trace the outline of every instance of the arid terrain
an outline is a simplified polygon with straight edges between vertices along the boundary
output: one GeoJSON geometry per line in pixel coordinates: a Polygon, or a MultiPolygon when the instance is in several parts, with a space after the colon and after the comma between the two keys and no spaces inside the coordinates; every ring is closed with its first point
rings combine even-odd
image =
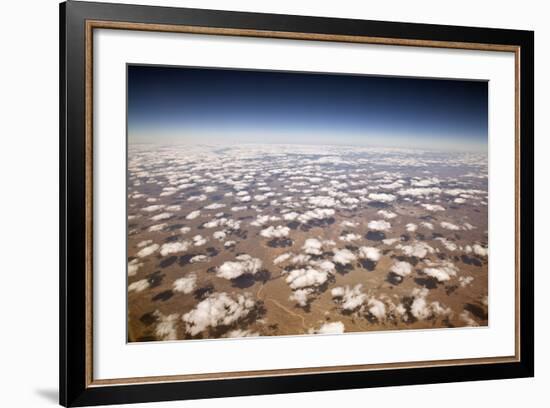
{"type": "Polygon", "coordinates": [[[323,146],[301,145],[166,146],[130,144],[128,152],[128,334],[130,342],[236,337],[480,326],[488,325],[488,272],[487,153],[442,152],[353,146],[323,146]]]}

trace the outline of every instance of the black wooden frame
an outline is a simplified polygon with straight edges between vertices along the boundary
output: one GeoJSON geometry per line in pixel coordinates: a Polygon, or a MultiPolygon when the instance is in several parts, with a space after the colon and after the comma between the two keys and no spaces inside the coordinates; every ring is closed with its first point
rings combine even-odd
{"type": "Polygon", "coordinates": [[[60,404],[67,406],[76,406],[296,392],[509,378],[532,377],[534,373],[534,32],[526,31],[310,17],[158,7],[69,1],[60,5],[60,404]],[[520,121],[521,145],[519,152],[521,209],[519,243],[521,247],[520,274],[520,362],[457,365],[361,371],[354,371],[229,379],[118,385],[87,386],[85,378],[86,339],[85,224],[85,25],[87,20],[97,20],[277,31],[377,37],[401,39],[512,45],[520,47],[520,121]]]}

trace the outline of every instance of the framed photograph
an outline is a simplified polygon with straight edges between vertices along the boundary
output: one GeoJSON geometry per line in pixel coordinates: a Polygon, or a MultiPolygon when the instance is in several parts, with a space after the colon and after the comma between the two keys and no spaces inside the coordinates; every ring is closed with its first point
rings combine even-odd
{"type": "Polygon", "coordinates": [[[533,270],[534,203],[533,170],[534,33],[525,31],[96,3],[69,1],[60,6],[60,158],[61,223],[60,282],[60,403],[66,406],[78,406],[522,377],[534,375],[533,270]]]}

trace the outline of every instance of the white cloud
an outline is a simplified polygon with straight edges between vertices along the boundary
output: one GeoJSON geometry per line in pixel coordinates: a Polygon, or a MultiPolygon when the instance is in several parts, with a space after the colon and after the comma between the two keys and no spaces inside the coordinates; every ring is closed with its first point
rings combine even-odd
{"type": "Polygon", "coordinates": [[[190,229],[192,228],[188,227],[185,226],[180,228],[180,233],[185,234],[186,234],[192,230],[190,229]]]}
{"type": "Polygon", "coordinates": [[[392,194],[382,193],[370,193],[368,196],[369,199],[376,201],[387,203],[395,201],[396,197],[396,196],[392,194]]]}
{"type": "Polygon", "coordinates": [[[201,246],[205,244],[206,244],[207,240],[206,238],[202,237],[202,235],[198,234],[200,235],[196,235],[192,238],[193,240],[193,245],[196,246],[201,246]]]}
{"type": "Polygon", "coordinates": [[[359,257],[361,258],[368,259],[375,262],[379,260],[381,256],[381,252],[378,248],[372,247],[363,246],[359,248],[359,257]]]}
{"type": "Polygon", "coordinates": [[[476,255],[484,257],[488,255],[488,249],[483,247],[482,246],[478,244],[474,244],[472,248],[473,248],[473,251],[476,255]]]}
{"type": "Polygon", "coordinates": [[[469,311],[465,310],[459,315],[460,319],[466,323],[466,325],[475,327],[480,325],[472,318],[472,317],[469,311]]]}
{"type": "Polygon", "coordinates": [[[456,251],[458,248],[457,244],[453,243],[455,242],[450,241],[443,237],[437,237],[436,240],[440,241],[446,249],[452,252],[452,251],[456,251]]]}
{"type": "Polygon", "coordinates": [[[176,314],[163,315],[160,311],[156,310],[153,314],[157,319],[157,323],[155,327],[155,336],[159,339],[163,341],[172,341],[177,340],[177,323],[179,319],[179,314],[175,313],[176,314]]]}
{"type": "Polygon", "coordinates": [[[196,305],[194,309],[182,316],[182,320],[186,323],[186,332],[194,336],[210,327],[214,328],[220,326],[230,326],[248,315],[255,308],[255,302],[248,293],[231,296],[224,292],[213,294],[196,305]]]}
{"type": "Polygon", "coordinates": [[[313,219],[317,219],[319,220],[326,219],[331,217],[335,214],[335,210],[334,209],[326,208],[319,208],[312,210],[308,211],[305,213],[298,216],[298,221],[305,223],[313,219]]]}
{"type": "Polygon", "coordinates": [[[318,239],[312,238],[307,238],[302,248],[303,249],[305,253],[313,255],[321,255],[322,253],[322,243],[318,239]]]}
{"type": "Polygon", "coordinates": [[[337,202],[334,198],[326,196],[315,196],[309,198],[308,201],[311,204],[320,207],[333,207],[335,206],[337,202]]]}
{"type": "Polygon", "coordinates": [[[153,241],[151,240],[142,240],[144,241],[140,241],[136,246],[139,248],[142,248],[149,245],[153,243],[153,241]]]}
{"type": "Polygon", "coordinates": [[[180,278],[176,279],[173,283],[173,290],[176,292],[180,292],[186,294],[191,293],[196,287],[197,276],[194,273],[187,276],[180,278]]]}
{"type": "Polygon", "coordinates": [[[157,244],[152,244],[143,248],[136,254],[138,256],[136,257],[142,258],[150,255],[157,251],[159,249],[159,245],[157,244]]]}
{"type": "Polygon", "coordinates": [[[251,330],[235,329],[234,329],[225,334],[224,337],[229,338],[234,338],[253,337],[257,337],[261,335],[257,332],[252,332],[251,330]]]}
{"type": "Polygon", "coordinates": [[[445,229],[456,231],[462,229],[458,226],[449,222],[446,222],[444,221],[440,223],[440,226],[445,229]]]}
{"type": "Polygon", "coordinates": [[[226,205],[222,203],[212,203],[212,204],[205,206],[204,209],[209,210],[213,210],[217,209],[224,208],[226,205]]]}
{"type": "Polygon", "coordinates": [[[309,300],[309,296],[310,296],[312,292],[312,288],[306,288],[304,289],[298,289],[294,291],[293,292],[289,297],[289,300],[294,301],[299,305],[303,307],[307,306],[309,300]]]}
{"type": "Polygon", "coordinates": [[[173,215],[173,214],[168,212],[164,212],[151,217],[151,220],[155,221],[159,221],[168,219],[172,217],[173,215]]]}
{"type": "Polygon", "coordinates": [[[408,275],[412,272],[412,265],[407,262],[401,261],[395,263],[391,266],[390,271],[399,276],[404,277],[408,275]]]}
{"type": "Polygon", "coordinates": [[[251,256],[246,254],[242,254],[236,257],[236,261],[227,261],[220,266],[217,271],[216,276],[227,279],[233,279],[237,278],[242,275],[247,274],[255,274],[260,271],[262,266],[262,262],[260,259],[251,257],[251,256]]]}
{"type": "Polygon", "coordinates": [[[324,323],[316,332],[316,333],[321,334],[337,334],[344,333],[345,329],[344,325],[342,322],[338,321],[339,322],[332,322],[324,323]]]}
{"type": "Polygon", "coordinates": [[[384,220],[373,220],[368,223],[368,228],[373,230],[380,231],[387,231],[391,229],[391,224],[388,222],[384,220]]]}
{"type": "Polygon", "coordinates": [[[415,232],[418,228],[418,226],[416,224],[412,223],[408,223],[406,226],[406,231],[409,232],[415,232]]]}
{"type": "Polygon", "coordinates": [[[232,240],[231,240],[224,242],[224,247],[228,248],[236,245],[236,241],[232,240]]]}
{"type": "Polygon", "coordinates": [[[427,253],[434,253],[435,251],[431,246],[425,243],[421,242],[415,242],[408,245],[404,245],[400,244],[396,245],[396,249],[400,249],[404,255],[416,257],[421,259],[426,257],[427,253]]]}
{"type": "Polygon", "coordinates": [[[200,215],[200,210],[197,210],[193,211],[186,216],[186,219],[191,220],[198,218],[200,215]]]}
{"type": "Polygon", "coordinates": [[[361,239],[361,236],[357,234],[353,233],[349,233],[345,235],[339,237],[340,240],[347,242],[352,242],[361,239]]]}
{"type": "Polygon", "coordinates": [[[226,234],[227,235],[225,231],[217,231],[213,233],[213,238],[217,240],[222,241],[226,238],[226,234]]]}
{"type": "Polygon", "coordinates": [[[175,253],[183,252],[187,251],[190,245],[191,244],[187,241],[177,241],[179,242],[174,242],[164,243],[161,248],[160,251],[161,255],[164,256],[175,253]]]}
{"type": "Polygon", "coordinates": [[[403,189],[398,191],[398,194],[404,196],[411,196],[415,197],[435,195],[439,194],[443,191],[440,188],[436,187],[425,187],[423,188],[415,188],[403,189]]]}
{"type": "Polygon", "coordinates": [[[285,226],[280,225],[276,227],[272,226],[270,226],[267,228],[262,230],[260,233],[261,236],[267,238],[280,238],[289,236],[290,228],[285,226]]]}
{"type": "Polygon", "coordinates": [[[140,263],[138,259],[136,258],[129,262],[128,265],[127,272],[128,276],[135,276],[137,273],[138,269],[142,266],[143,266],[143,263],[140,263]]]}
{"type": "Polygon", "coordinates": [[[357,259],[356,255],[351,252],[350,250],[346,249],[338,249],[334,251],[333,261],[338,264],[345,265],[349,264],[357,259]]]}
{"type": "Polygon", "coordinates": [[[192,257],[189,262],[191,263],[195,263],[206,262],[209,260],[209,257],[205,255],[201,254],[200,254],[192,257]]]}
{"type": "Polygon", "coordinates": [[[150,232],[157,232],[162,230],[169,225],[166,223],[160,223],[162,224],[157,224],[149,227],[148,230],[150,232]]]}
{"type": "Polygon", "coordinates": [[[441,211],[445,211],[445,208],[440,205],[434,204],[426,204],[424,203],[420,205],[426,209],[426,210],[434,212],[441,211]]]}
{"type": "Polygon", "coordinates": [[[142,211],[149,212],[154,212],[162,209],[166,206],[165,205],[159,204],[157,205],[151,205],[147,207],[143,208],[142,207],[142,211]]]}
{"type": "Polygon", "coordinates": [[[380,321],[384,320],[386,316],[386,308],[385,304],[381,301],[377,299],[373,298],[370,298],[367,303],[368,307],[368,311],[372,316],[376,317],[377,320],[380,321]]]}
{"type": "Polygon", "coordinates": [[[328,273],[324,271],[319,271],[310,267],[307,268],[291,270],[286,278],[286,281],[293,290],[314,286],[319,286],[323,284],[327,281],[328,277],[328,273]]]}
{"type": "Polygon", "coordinates": [[[471,282],[475,279],[471,276],[460,276],[458,279],[461,287],[465,287],[471,284],[471,282]]]}
{"type": "Polygon", "coordinates": [[[454,264],[448,261],[443,261],[438,263],[426,260],[425,262],[429,267],[423,269],[423,272],[427,275],[435,278],[440,282],[448,281],[452,277],[456,276],[458,269],[454,264]]]}
{"type": "Polygon", "coordinates": [[[362,284],[358,284],[353,287],[348,286],[342,287],[336,287],[331,290],[331,295],[340,305],[343,309],[349,311],[353,311],[361,307],[367,298],[366,294],[362,293],[362,284]]]}
{"type": "Polygon", "coordinates": [[[128,291],[142,292],[143,290],[147,289],[150,285],[147,279],[141,279],[143,280],[139,280],[132,283],[128,286],[128,291]]]}
{"type": "Polygon", "coordinates": [[[430,230],[433,230],[434,228],[433,224],[428,222],[421,222],[421,226],[426,228],[430,230]]]}
{"type": "Polygon", "coordinates": [[[298,213],[294,212],[284,213],[283,216],[284,220],[291,221],[292,221],[296,220],[299,215],[298,213]]]}
{"type": "Polygon", "coordinates": [[[398,216],[397,215],[397,214],[393,212],[385,210],[380,210],[376,213],[386,219],[392,219],[398,216]]]}
{"type": "Polygon", "coordinates": [[[292,255],[291,253],[283,253],[275,258],[274,257],[273,264],[277,265],[284,262],[288,260],[292,255]]]}
{"type": "Polygon", "coordinates": [[[446,308],[442,306],[439,302],[429,302],[425,299],[429,293],[428,289],[424,288],[421,289],[415,288],[412,293],[414,299],[411,305],[411,313],[416,319],[421,320],[425,320],[432,317],[442,315],[449,315],[452,313],[450,308],[446,308]]]}

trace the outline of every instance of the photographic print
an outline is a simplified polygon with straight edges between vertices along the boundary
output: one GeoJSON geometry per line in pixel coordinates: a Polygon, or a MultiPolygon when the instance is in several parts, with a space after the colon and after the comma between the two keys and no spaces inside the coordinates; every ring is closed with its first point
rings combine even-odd
{"type": "Polygon", "coordinates": [[[415,329],[443,329],[488,325],[488,81],[393,77],[344,74],[141,65],[127,65],[127,275],[128,341],[133,342],[299,335],[415,329]]]}

